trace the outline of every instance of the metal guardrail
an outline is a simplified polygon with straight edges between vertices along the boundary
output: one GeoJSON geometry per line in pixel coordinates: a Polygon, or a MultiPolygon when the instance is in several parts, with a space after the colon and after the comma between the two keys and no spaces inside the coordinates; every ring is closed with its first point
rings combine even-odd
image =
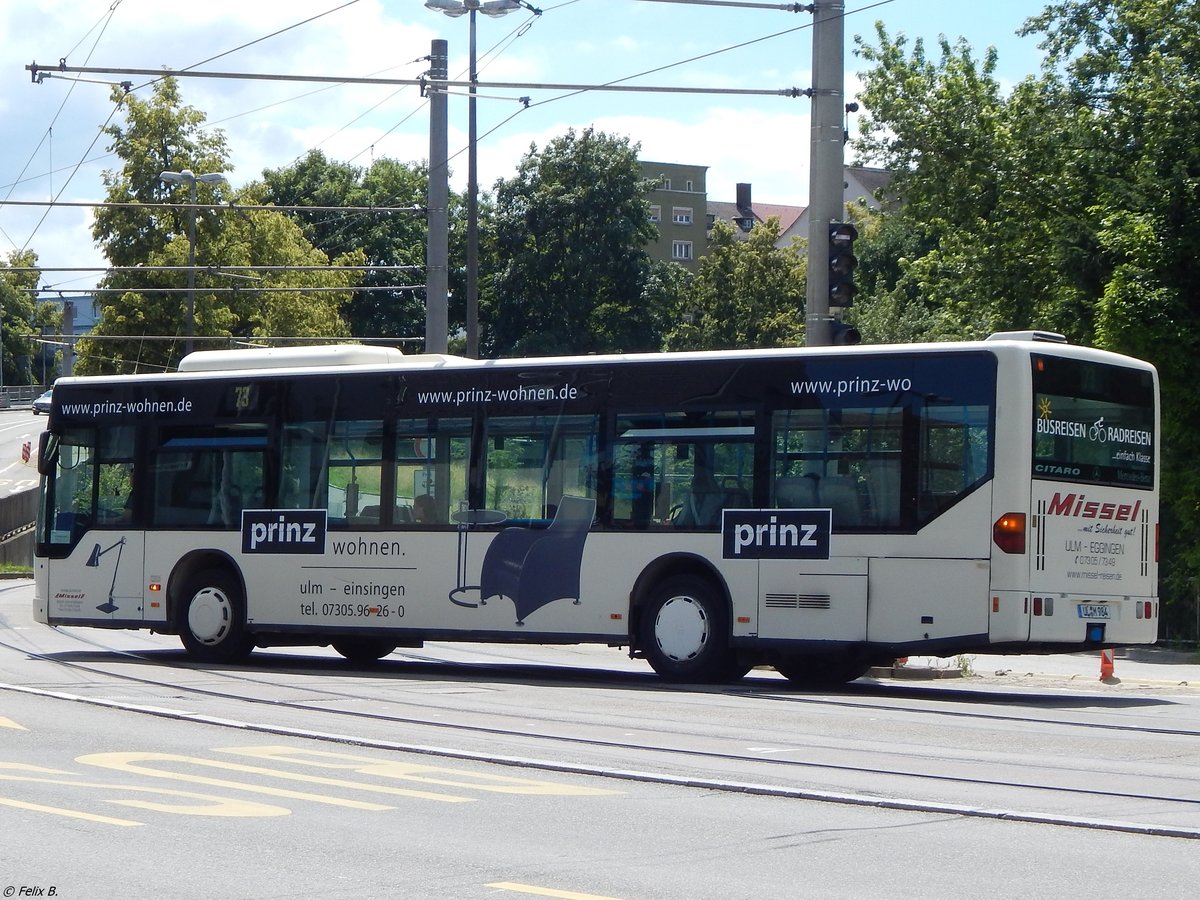
{"type": "Polygon", "coordinates": [[[34,533],[38,493],[37,489],[33,488],[18,492],[5,497],[0,497],[0,563],[23,565],[32,565],[34,541],[34,533]]]}
{"type": "Polygon", "coordinates": [[[23,406],[29,404],[46,390],[48,386],[40,385],[14,385],[0,387],[0,409],[23,406]]]}

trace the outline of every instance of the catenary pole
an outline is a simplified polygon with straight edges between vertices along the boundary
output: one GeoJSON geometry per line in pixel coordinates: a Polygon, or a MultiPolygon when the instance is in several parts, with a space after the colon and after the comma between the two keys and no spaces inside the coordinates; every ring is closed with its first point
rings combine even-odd
{"type": "MultiPolygon", "coordinates": [[[[428,202],[427,221],[426,324],[425,351],[429,353],[445,353],[448,349],[448,122],[447,95],[442,84],[435,84],[429,89],[430,114],[428,202]]],[[[434,39],[431,45],[429,77],[434,82],[444,82],[448,72],[448,45],[446,40],[434,39]]]]}
{"type": "Polygon", "coordinates": [[[807,281],[806,344],[810,346],[829,346],[832,341],[832,323],[829,304],[829,223],[842,220],[844,199],[844,134],[843,130],[844,100],[844,0],[817,0],[814,5],[809,227],[809,247],[807,281]]]}

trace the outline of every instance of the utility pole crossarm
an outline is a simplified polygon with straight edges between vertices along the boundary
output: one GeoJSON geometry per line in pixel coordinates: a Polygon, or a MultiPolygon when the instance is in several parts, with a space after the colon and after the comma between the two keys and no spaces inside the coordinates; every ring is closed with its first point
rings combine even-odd
{"type": "Polygon", "coordinates": [[[95,74],[143,76],[152,78],[175,77],[284,81],[307,83],[378,85],[393,86],[415,86],[427,91],[451,88],[481,88],[511,90],[582,91],[664,93],[790,97],[809,96],[809,90],[794,87],[782,88],[747,89],[670,86],[645,86],[614,84],[573,84],[469,81],[428,78],[408,79],[222,72],[186,70],[62,66],[51,69],[41,67],[35,62],[25,68],[35,74],[34,80],[39,83],[38,73],[49,77],[55,74],[95,74]]]}

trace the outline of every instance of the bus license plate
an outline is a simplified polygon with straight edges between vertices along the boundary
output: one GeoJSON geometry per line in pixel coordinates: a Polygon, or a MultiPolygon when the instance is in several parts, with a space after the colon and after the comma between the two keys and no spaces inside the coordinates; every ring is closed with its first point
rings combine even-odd
{"type": "Polygon", "coordinates": [[[1111,618],[1109,606],[1101,604],[1079,604],[1077,607],[1079,619],[1107,619],[1111,618]]]}

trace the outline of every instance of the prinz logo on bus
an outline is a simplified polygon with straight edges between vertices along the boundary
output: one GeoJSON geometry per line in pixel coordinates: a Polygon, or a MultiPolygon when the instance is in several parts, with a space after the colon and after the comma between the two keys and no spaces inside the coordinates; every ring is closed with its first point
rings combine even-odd
{"type": "Polygon", "coordinates": [[[327,525],[327,510],[242,510],[242,553],[277,554],[321,554],[325,552],[327,525]]]}
{"type": "Polygon", "coordinates": [[[831,509],[724,509],[722,517],[722,529],[723,559],[828,559],[830,554],[831,509]]]}

